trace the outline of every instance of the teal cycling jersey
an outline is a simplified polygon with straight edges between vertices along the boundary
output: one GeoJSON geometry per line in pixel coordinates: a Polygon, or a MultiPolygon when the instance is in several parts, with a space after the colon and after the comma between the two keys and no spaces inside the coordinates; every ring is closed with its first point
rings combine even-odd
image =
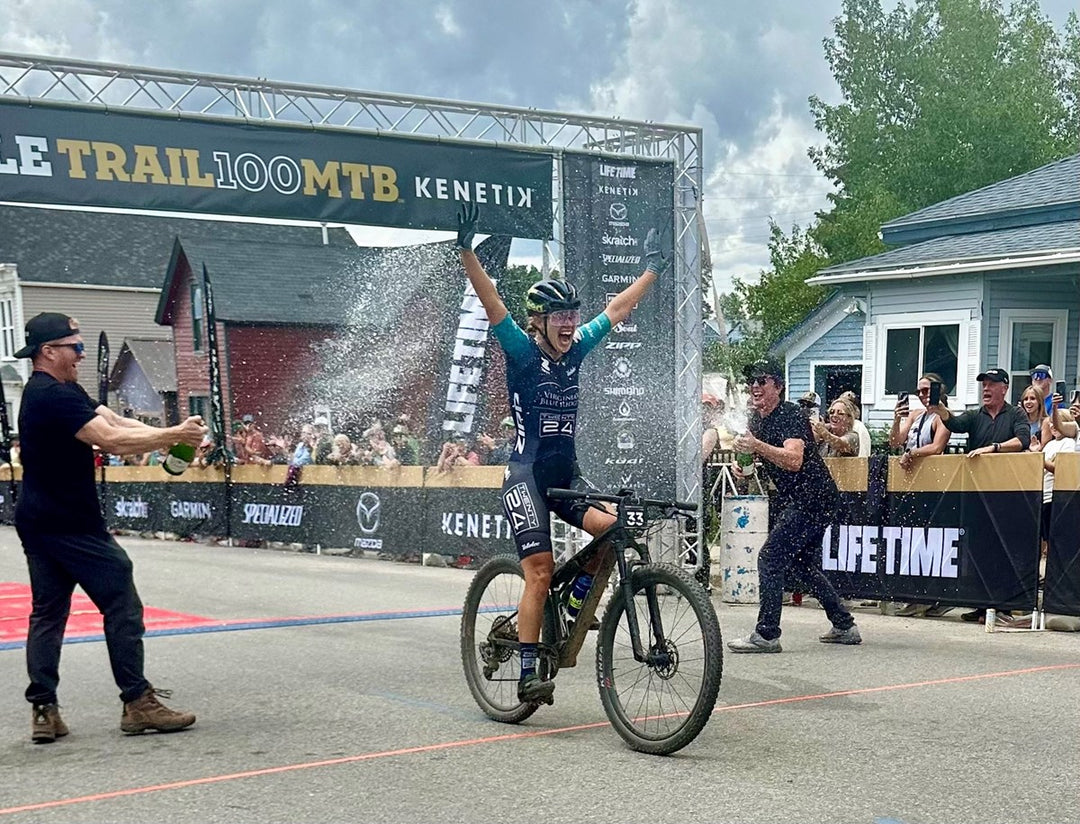
{"type": "Polygon", "coordinates": [[[579,389],[580,366],[585,357],[611,331],[611,323],[606,314],[602,313],[576,330],[570,350],[557,361],[547,356],[535,341],[518,327],[509,315],[492,328],[506,355],[509,399],[516,430],[516,443],[509,460],[515,462],[534,462],[557,458],[574,461],[579,389]]]}

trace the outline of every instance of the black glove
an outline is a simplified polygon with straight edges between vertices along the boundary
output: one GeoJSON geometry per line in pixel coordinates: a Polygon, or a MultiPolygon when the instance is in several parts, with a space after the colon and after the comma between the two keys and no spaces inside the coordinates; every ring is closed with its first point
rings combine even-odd
{"type": "Polygon", "coordinates": [[[471,250],[476,230],[480,208],[474,203],[464,203],[460,208],[457,216],[458,228],[456,243],[456,248],[463,250],[471,250]]]}
{"type": "Polygon", "coordinates": [[[654,228],[649,230],[643,245],[644,253],[647,262],[646,271],[650,271],[659,276],[664,274],[670,266],[670,259],[663,256],[661,249],[660,233],[654,228]]]}

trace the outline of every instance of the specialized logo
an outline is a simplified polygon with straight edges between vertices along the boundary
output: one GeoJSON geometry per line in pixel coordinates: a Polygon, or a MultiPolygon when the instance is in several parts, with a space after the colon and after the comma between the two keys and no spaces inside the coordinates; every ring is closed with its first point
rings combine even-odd
{"type": "Polygon", "coordinates": [[[878,574],[941,578],[957,578],[959,573],[959,556],[966,548],[965,529],[956,527],[911,527],[843,524],[827,528],[822,543],[822,570],[878,574]]]}
{"type": "Polygon", "coordinates": [[[116,516],[121,518],[144,519],[149,518],[149,507],[148,503],[142,501],[140,496],[132,500],[121,498],[115,502],[114,509],[116,516]]]}
{"type": "Polygon", "coordinates": [[[621,255],[601,253],[601,260],[604,265],[636,265],[640,264],[642,259],[640,255],[621,255]]]}
{"type": "Polygon", "coordinates": [[[250,503],[244,505],[242,523],[248,524],[293,527],[299,527],[302,522],[304,505],[287,505],[250,503]]]}
{"type": "Polygon", "coordinates": [[[504,506],[510,518],[512,528],[515,534],[540,527],[535,505],[531,498],[527,485],[523,482],[514,485],[505,491],[503,495],[504,506]]]}
{"type": "Polygon", "coordinates": [[[212,516],[212,509],[210,504],[205,502],[181,501],[174,500],[170,502],[170,513],[172,517],[181,519],[200,520],[209,520],[212,516]]]}
{"type": "Polygon", "coordinates": [[[361,532],[366,535],[371,535],[377,531],[380,523],[381,503],[377,494],[369,491],[362,494],[357,501],[356,510],[357,523],[361,532]]]}

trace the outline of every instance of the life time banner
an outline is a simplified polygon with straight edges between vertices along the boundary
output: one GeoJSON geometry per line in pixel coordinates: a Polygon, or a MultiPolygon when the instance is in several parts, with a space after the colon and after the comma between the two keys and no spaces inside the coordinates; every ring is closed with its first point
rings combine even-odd
{"type": "MultiPolygon", "coordinates": [[[[676,417],[675,412],[676,381],[674,332],[675,292],[670,268],[655,284],[625,322],[617,326],[583,364],[577,449],[582,471],[590,481],[607,492],[629,486],[655,497],[675,498],[676,417]]],[[[673,256],[674,196],[674,168],[670,162],[617,161],[569,153],[563,159],[564,251],[567,278],[576,285],[583,299],[583,320],[593,317],[645,270],[643,243],[650,227],[660,231],[667,257],[673,256]]]]}
{"type": "Polygon", "coordinates": [[[841,490],[841,518],[828,530],[822,545],[822,569],[839,591],[848,596],[1028,610],[1035,607],[1039,556],[1039,529],[1042,492],[1042,463],[1039,455],[1003,455],[974,459],[946,456],[920,459],[909,473],[899,465],[898,459],[882,457],[829,459],[828,464],[841,490]]]}
{"type": "Polygon", "coordinates": [[[307,127],[258,125],[118,112],[0,100],[0,201],[115,207],[325,221],[423,229],[456,230],[456,203],[467,201],[480,204],[484,232],[527,238],[552,237],[552,156],[499,148],[458,145],[422,139],[323,130],[307,127]]]}
{"type": "Polygon", "coordinates": [[[1055,461],[1054,488],[1052,502],[1046,571],[1046,584],[1044,596],[1044,607],[1047,612],[1075,616],[1080,615],[1080,454],[1058,454],[1055,461]]]}

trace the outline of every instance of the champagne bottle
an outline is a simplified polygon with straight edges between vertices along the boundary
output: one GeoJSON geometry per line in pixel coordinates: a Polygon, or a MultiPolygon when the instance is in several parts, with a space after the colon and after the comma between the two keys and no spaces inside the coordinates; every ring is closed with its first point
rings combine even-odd
{"type": "Polygon", "coordinates": [[[744,477],[752,477],[755,473],[754,457],[753,453],[736,451],[735,456],[736,461],[739,466],[744,477]]]}
{"type": "Polygon", "coordinates": [[[179,476],[186,470],[195,457],[195,447],[179,443],[172,446],[169,450],[162,464],[165,471],[170,475],[179,476]]]}

